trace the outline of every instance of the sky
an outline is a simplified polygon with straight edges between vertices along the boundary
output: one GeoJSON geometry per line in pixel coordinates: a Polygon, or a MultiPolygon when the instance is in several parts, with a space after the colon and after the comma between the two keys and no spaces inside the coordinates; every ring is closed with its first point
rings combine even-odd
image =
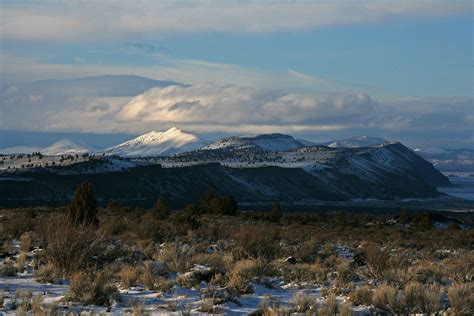
{"type": "Polygon", "coordinates": [[[141,1],[20,1],[2,0],[0,4],[0,131],[14,130],[42,132],[116,133],[138,134],[152,129],[161,130],[174,126],[210,136],[240,133],[283,132],[319,141],[362,134],[400,140],[414,147],[474,147],[473,60],[473,1],[384,1],[141,1]],[[170,80],[187,85],[145,91],[139,96],[98,96],[92,90],[57,95],[58,89],[40,90],[28,84],[36,80],[63,79],[112,74],[135,75],[160,80],[170,80]]]}

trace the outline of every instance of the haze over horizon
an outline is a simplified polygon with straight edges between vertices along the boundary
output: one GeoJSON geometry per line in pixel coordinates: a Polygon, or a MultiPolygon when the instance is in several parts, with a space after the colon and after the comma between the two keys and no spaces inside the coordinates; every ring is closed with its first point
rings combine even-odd
{"type": "Polygon", "coordinates": [[[472,1],[366,1],[358,3],[346,1],[316,3],[272,1],[179,2],[125,1],[82,2],[74,1],[1,1],[0,13],[0,148],[18,144],[44,145],[45,139],[30,132],[75,137],[80,140],[94,139],[93,134],[113,134],[102,143],[120,142],[131,136],[154,130],[163,131],[173,126],[214,139],[229,135],[279,132],[317,142],[363,135],[401,141],[412,148],[474,148],[474,125],[472,1]],[[64,79],[120,74],[116,77],[89,78],[81,81],[64,79]]]}

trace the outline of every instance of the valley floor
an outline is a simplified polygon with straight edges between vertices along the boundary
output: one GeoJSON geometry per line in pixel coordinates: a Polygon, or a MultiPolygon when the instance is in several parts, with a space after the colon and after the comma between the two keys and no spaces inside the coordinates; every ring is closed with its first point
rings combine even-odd
{"type": "Polygon", "coordinates": [[[64,220],[65,208],[8,209],[0,210],[0,314],[15,315],[28,311],[52,313],[63,312],[150,315],[214,314],[245,315],[305,313],[327,315],[367,315],[375,313],[399,313],[444,312],[462,314],[474,312],[473,290],[474,254],[472,246],[474,218],[470,213],[425,213],[404,211],[395,215],[360,212],[320,212],[313,214],[283,214],[276,212],[241,212],[233,216],[191,213],[177,210],[163,218],[157,210],[142,210],[113,205],[99,211],[99,225],[73,227],[64,220]]]}

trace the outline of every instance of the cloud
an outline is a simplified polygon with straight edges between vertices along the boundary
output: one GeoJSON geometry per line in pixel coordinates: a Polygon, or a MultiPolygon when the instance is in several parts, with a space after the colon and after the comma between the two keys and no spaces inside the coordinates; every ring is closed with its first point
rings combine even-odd
{"type": "MultiPolygon", "coordinates": [[[[20,57],[15,55],[5,55],[0,57],[3,63],[0,72],[0,76],[5,84],[13,82],[29,82],[54,78],[59,79],[64,79],[107,74],[117,75],[124,74],[134,74],[159,80],[169,80],[189,84],[199,84],[208,83],[217,84],[250,85],[262,87],[272,87],[276,89],[300,92],[314,91],[329,92],[353,91],[355,87],[341,84],[332,80],[315,76],[310,76],[293,70],[283,71],[267,71],[231,64],[220,63],[196,60],[175,58],[165,55],[160,55],[156,65],[146,66],[106,65],[96,65],[84,63],[65,64],[44,62],[36,59],[20,57]]],[[[153,56],[160,53],[152,53],[153,56]]]]}
{"type": "MultiPolygon", "coordinates": [[[[189,86],[156,87],[135,96],[112,97],[118,94],[109,89],[110,95],[98,94],[93,84],[80,89],[55,87],[54,82],[64,87],[64,81],[51,81],[47,89],[43,83],[6,85],[0,91],[0,130],[13,130],[93,132],[110,133],[121,132],[138,134],[152,130],[164,130],[174,125],[193,132],[216,135],[276,132],[287,133],[317,141],[360,135],[378,136],[403,142],[414,147],[474,147],[474,118],[472,110],[474,106],[473,97],[383,97],[353,89],[342,89],[326,90],[320,88],[331,86],[318,78],[288,72],[282,73],[278,76],[236,66],[195,61],[184,61],[174,67],[170,65],[144,68],[142,75],[155,74],[157,78],[178,80],[194,84],[189,86]],[[205,83],[199,81],[203,77],[215,79],[205,83]],[[231,78],[226,84],[216,83],[224,80],[231,78]]],[[[77,75],[104,73],[134,73],[136,68],[116,68],[26,63],[20,65],[29,71],[58,72],[70,76],[71,72],[77,75]]],[[[124,87],[117,83],[116,91],[123,91],[124,87]]]]}
{"type": "Polygon", "coordinates": [[[135,53],[146,54],[150,55],[155,53],[168,54],[171,52],[169,48],[163,45],[155,45],[143,43],[135,42],[126,42],[121,44],[121,49],[126,52],[131,53],[135,53]]]}
{"type": "Polygon", "coordinates": [[[87,61],[83,58],[79,57],[74,57],[73,60],[75,63],[81,64],[86,62],[87,61]]]}
{"type": "Polygon", "coordinates": [[[209,85],[198,85],[189,87],[173,86],[162,88],[154,88],[134,98],[124,106],[117,116],[118,120],[122,122],[154,122],[158,124],[192,124],[198,123],[202,125],[222,124],[227,125],[257,124],[270,125],[318,125],[327,122],[340,124],[342,119],[351,117],[351,124],[365,123],[371,116],[370,114],[375,104],[371,97],[363,93],[336,95],[315,95],[292,93],[283,93],[279,91],[252,87],[209,85]]]}
{"type": "Polygon", "coordinates": [[[362,92],[307,93],[290,92],[254,86],[202,84],[190,86],[180,86],[156,87],[134,97],[98,97],[79,94],[54,98],[43,90],[44,99],[33,97],[10,91],[0,108],[0,116],[10,118],[0,125],[0,129],[19,129],[59,131],[143,133],[152,130],[164,130],[174,125],[194,132],[209,134],[239,134],[277,132],[287,133],[317,141],[363,134],[398,140],[417,147],[428,146],[433,148],[451,146],[474,147],[474,122],[472,114],[473,99],[469,97],[432,98],[412,97],[381,99],[362,92]]]}
{"type": "Polygon", "coordinates": [[[470,0],[449,1],[435,0],[429,1],[425,0],[413,1],[408,0],[346,1],[311,2],[303,1],[206,1],[188,2],[146,1],[142,0],[132,1],[110,1],[20,1],[8,1],[3,3],[0,12],[0,28],[4,39],[25,40],[50,40],[73,41],[80,39],[123,38],[138,34],[152,34],[176,32],[205,32],[264,33],[280,31],[295,31],[334,25],[372,22],[394,18],[418,16],[444,16],[466,12],[470,12],[472,4],[470,0]]]}

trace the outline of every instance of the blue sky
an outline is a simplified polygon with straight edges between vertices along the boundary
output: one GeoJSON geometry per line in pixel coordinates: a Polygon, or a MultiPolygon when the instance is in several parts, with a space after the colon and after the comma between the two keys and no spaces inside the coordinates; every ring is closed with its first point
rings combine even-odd
{"type": "Polygon", "coordinates": [[[172,58],[236,65],[270,72],[290,69],[313,76],[326,78],[346,85],[368,89],[384,95],[447,96],[473,94],[472,68],[472,16],[466,12],[454,16],[442,17],[424,17],[417,19],[398,18],[388,21],[381,21],[352,25],[340,25],[297,31],[285,31],[266,33],[247,33],[243,34],[212,31],[187,33],[129,36],[123,38],[97,41],[91,40],[73,41],[29,41],[10,39],[2,41],[2,54],[13,54],[17,57],[33,58],[43,62],[55,64],[83,64],[95,66],[130,66],[142,67],[166,64],[172,58]],[[161,58],[154,55],[162,54],[161,58]]]}
{"type": "MultiPolygon", "coordinates": [[[[471,1],[319,1],[155,1],[140,0],[132,3],[127,1],[7,1],[0,3],[1,60],[0,79],[3,86],[43,79],[61,79],[104,74],[135,74],[155,79],[172,80],[194,85],[209,84],[247,86],[278,90],[286,93],[321,94],[365,93],[378,103],[388,102],[398,108],[407,117],[406,107],[413,107],[413,113],[426,112],[433,116],[450,106],[452,98],[464,97],[460,112],[468,128],[474,119],[468,108],[473,96],[473,18],[471,1]],[[406,103],[407,98],[431,98],[432,106],[426,106],[426,100],[417,102],[424,107],[406,103]]],[[[471,132],[451,131],[456,137],[474,140],[471,132]]],[[[373,132],[383,133],[388,129],[378,126],[373,132]]],[[[119,132],[141,132],[137,129],[126,129],[119,132]]],[[[361,131],[353,127],[347,133],[361,131]]],[[[385,107],[381,106],[380,112],[387,112],[385,107]]]]}

